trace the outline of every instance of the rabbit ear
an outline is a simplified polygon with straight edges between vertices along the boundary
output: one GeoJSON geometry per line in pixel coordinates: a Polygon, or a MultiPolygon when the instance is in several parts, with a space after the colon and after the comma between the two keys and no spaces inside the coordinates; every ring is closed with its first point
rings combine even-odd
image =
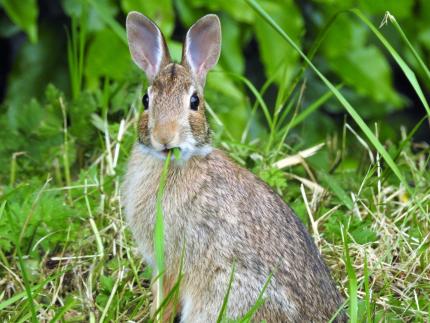
{"type": "Polygon", "coordinates": [[[126,22],[127,35],[130,52],[134,62],[143,70],[144,70],[149,81],[153,80],[160,70],[161,67],[167,65],[170,61],[170,57],[164,37],[158,27],[149,19],[143,15],[137,12],[130,12],[127,17],[126,22]]]}
{"type": "Polygon", "coordinates": [[[221,47],[221,27],[219,19],[215,14],[209,14],[200,19],[191,27],[187,33],[183,51],[182,64],[189,67],[199,82],[204,85],[206,76],[208,72],[217,62],[219,58],[221,47]]]}

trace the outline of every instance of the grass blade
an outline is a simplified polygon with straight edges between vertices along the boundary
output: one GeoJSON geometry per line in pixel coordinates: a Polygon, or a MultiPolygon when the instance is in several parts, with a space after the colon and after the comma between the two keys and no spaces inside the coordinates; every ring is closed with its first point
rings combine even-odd
{"type": "Polygon", "coordinates": [[[59,310],[55,315],[50,322],[51,323],[57,322],[57,321],[61,320],[68,310],[74,306],[76,302],[72,297],[68,297],[63,307],[62,306],[59,310]]]}
{"type": "Polygon", "coordinates": [[[369,18],[365,17],[361,11],[356,9],[349,10],[362,20],[370,29],[381,42],[391,55],[399,66],[411,84],[419,98],[425,109],[430,118],[430,107],[418,82],[415,74],[409,67],[406,63],[400,56],[395,49],[391,46],[387,40],[368,19],[369,18]]]}
{"type": "Polygon", "coordinates": [[[357,279],[355,271],[351,263],[349,252],[348,240],[347,235],[347,231],[343,225],[341,232],[342,236],[342,239],[344,247],[345,259],[345,263],[348,276],[349,286],[349,307],[350,323],[354,323],[358,322],[358,307],[357,284],[357,279]]]}
{"type": "Polygon", "coordinates": [[[371,293],[369,283],[369,274],[367,257],[367,253],[365,251],[364,258],[364,281],[365,295],[366,315],[367,322],[371,322],[371,297],[371,293]]]}
{"type": "Polygon", "coordinates": [[[123,26],[116,21],[112,15],[108,12],[106,12],[105,8],[99,4],[99,1],[91,0],[86,0],[95,10],[102,19],[112,30],[124,43],[126,45],[128,45],[127,39],[126,32],[123,26]]]}
{"type": "Polygon", "coordinates": [[[430,82],[430,71],[415,49],[412,45],[407,37],[403,31],[403,30],[397,21],[394,16],[387,12],[386,15],[386,19],[387,19],[392,23],[399,33],[417,60],[422,69],[429,80],[430,82]]]}
{"type": "Polygon", "coordinates": [[[30,307],[31,311],[32,322],[36,323],[38,320],[37,318],[35,304],[33,296],[33,290],[32,292],[30,281],[27,273],[27,269],[21,253],[21,248],[18,244],[17,249],[18,261],[21,271],[24,283],[25,290],[28,298],[28,303],[30,307]]]}
{"type": "Polygon", "coordinates": [[[262,289],[259,294],[257,299],[255,303],[248,312],[244,315],[240,321],[241,322],[251,322],[251,320],[253,316],[260,307],[261,307],[265,300],[263,299],[264,293],[268,286],[270,282],[273,275],[273,273],[270,273],[262,289]]]}
{"type": "Polygon", "coordinates": [[[339,199],[349,210],[352,210],[354,205],[352,200],[341,186],[334,177],[329,175],[329,174],[322,172],[318,172],[319,177],[330,189],[339,199]]]}
{"type": "Polygon", "coordinates": [[[384,159],[387,164],[400,181],[412,195],[411,188],[393,160],[386,150],[360,116],[352,106],[333,84],[327,79],[294,42],[264,10],[257,2],[256,0],[245,0],[261,17],[285,39],[300,55],[310,67],[325,84],[333,93],[342,105],[351,116],[376,149],[384,159]]]}
{"type": "Polygon", "coordinates": [[[217,319],[217,323],[219,323],[223,322],[224,319],[226,314],[228,301],[229,296],[234,277],[235,267],[235,263],[233,263],[232,270],[231,272],[227,290],[225,295],[224,298],[222,306],[217,319]]]}
{"type": "Polygon", "coordinates": [[[273,127],[273,122],[269,109],[266,104],[262,96],[252,83],[246,78],[241,75],[240,75],[233,73],[226,73],[226,74],[238,79],[239,80],[243,82],[252,93],[261,107],[265,116],[267,123],[271,130],[273,127]]]}
{"type": "MultiPolygon", "coordinates": [[[[160,179],[159,187],[156,198],[156,213],[155,217],[154,238],[154,249],[156,264],[156,275],[158,276],[157,283],[157,295],[155,295],[156,307],[159,308],[162,303],[163,299],[163,275],[165,267],[164,256],[164,230],[163,209],[162,202],[164,194],[167,177],[168,170],[170,165],[171,155],[170,150],[165,160],[160,179]]],[[[162,312],[161,310],[158,317],[161,318],[162,316],[162,312]]]]}
{"type": "MultiPolygon", "coordinates": [[[[291,120],[290,127],[292,128],[298,125],[306,119],[309,115],[317,110],[329,100],[333,95],[332,91],[328,91],[311,104],[304,110],[299,114],[291,120]]],[[[343,85],[338,85],[337,87],[339,90],[342,86],[343,85]]]]}

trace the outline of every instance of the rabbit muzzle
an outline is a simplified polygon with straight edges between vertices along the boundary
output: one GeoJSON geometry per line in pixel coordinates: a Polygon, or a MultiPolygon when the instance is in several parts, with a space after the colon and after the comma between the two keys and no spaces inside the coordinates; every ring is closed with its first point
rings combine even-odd
{"type": "Polygon", "coordinates": [[[169,122],[159,123],[154,126],[151,136],[151,143],[154,149],[161,152],[167,153],[169,149],[176,148],[174,147],[179,147],[180,142],[179,141],[179,129],[178,124],[174,121],[167,121],[169,122]]]}

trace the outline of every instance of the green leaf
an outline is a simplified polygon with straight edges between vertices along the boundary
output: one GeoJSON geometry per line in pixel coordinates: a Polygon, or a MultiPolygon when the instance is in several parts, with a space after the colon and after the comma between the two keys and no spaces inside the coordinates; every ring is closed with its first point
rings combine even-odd
{"type": "MultiPolygon", "coordinates": [[[[409,193],[413,193],[408,183],[398,167],[379,140],[373,133],[358,113],[357,111],[340,92],[321,72],[310,60],[303,52],[297,44],[292,39],[272,18],[255,0],[246,0],[254,9],[275,31],[281,35],[284,40],[298,52],[308,65],[324,83],[333,93],[346,110],[351,116],[372,144],[378,151],[396,176],[405,187],[409,193]]],[[[422,206],[419,203],[419,205],[422,210],[422,206]]]]}
{"type": "Polygon", "coordinates": [[[36,0],[1,0],[0,3],[1,4],[12,21],[24,31],[26,32],[29,38],[32,43],[36,43],[38,39],[37,30],[37,25],[38,9],[36,0]]]}
{"type": "Polygon", "coordinates": [[[220,60],[221,64],[229,71],[239,74],[243,74],[245,64],[241,46],[241,30],[239,24],[228,16],[224,14],[221,18],[222,30],[222,50],[220,60]]]}
{"type": "Polygon", "coordinates": [[[178,16],[184,27],[189,27],[198,19],[203,15],[204,15],[204,11],[200,9],[195,8],[191,2],[187,0],[176,0],[175,3],[175,8],[176,8],[178,12],[178,16]]]}
{"type": "Polygon", "coordinates": [[[92,114],[96,111],[97,107],[97,102],[91,94],[87,91],[85,91],[71,104],[67,105],[68,112],[70,116],[70,121],[71,125],[69,129],[70,134],[74,136],[79,143],[88,144],[88,145],[92,143],[94,139],[95,128],[93,127],[91,122],[93,121],[92,114]]]}
{"type": "Polygon", "coordinates": [[[146,16],[153,20],[159,27],[166,38],[169,38],[174,28],[174,14],[172,2],[171,0],[144,1],[142,0],[121,0],[121,7],[124,13],[128,14],[127,13],[131,11],[137,11],[142,13],[146,16]]]}
{"type": "Polygon", "coordinates": [[[359,244],[365,244],[367,243],[376,241],[378,238],[377,234],[373,231],[369,229],[362,227],[360,227],[350,232],[355,241],[359,244]]]}
{"type": "Polygon", "coordinates": [[[101,30],[105,28],[108,23],[108,21],[113,19],[119,10],[113,1],[109,0],[97,0],[97,6],[90,6],[91,0],[62,0],[61,2],[64,12],[71,17],[83,19],[85,25],[88,31],[92,32],[101,30]]]}
{"type": "Polygon", "coordinates": [[[401,69],[414,89],[416,93],[423,105],[428,115],[430,116],[430,107],[418,81],[415,74],[412,70],[401,57],[397,52],[390,44],[387,40],[379,31],[369,20],[366,16],[364,16],[360,10],[354,9],[349,10],[359,17],[371,30],[389,52],[401,69]]]}
{"type": "MultiPolygon", "coordinates": [[[[255,31],[259,46],[260,55],[264,64],[267,77],[271,77],[276,74],[275,80],[279,83],[285,85],[289,83],[293,76],[293,70],[297,67],[298,57],[298,53],[286,43],[278,33],[259,16],[254,25],[255,31]]],[[[300,46],[300,36],[304,27],[303,19],[298,9],[292,0],[281,1],[283,2],[261,1],[259,3],[278,25],[291,36],[296,43],[300,46]]]]}
{"type": "Polygon", "coordinates": [[[254,14],[251,8],[243,1],[219,0],[207,2],[210,7],[211,11],[219,11],[228,13],[235,21],[246,23],[250,24],[254,22],[254,14]]]}
{"type": "Polygon", "coordinates": [[[8,77],[8,83],[5,102],[9,105],[9,110],[17,109],[14,113],[19,113],[20,109],[32,98],[41,98],[48,83],[54,83],[60,88],[67,88],[68,77],[67,66],[64,65],[66,54],[64,49],[65,43],[64,30],[51,28],[49,26],[41,29],[40,37],[37,44],[25,42],[19,49],[11,72],[8,77]]]}
{"type": "Polygon", "coordinates": [[[125,80],[133,67],[127,46],[109,29],[105,29],[96,34],[93,42],[89,45],[85,70],[85,75],[89,88],[96,88],[100,85],[98,81],[100,77],[105,77],[116,80],[125,80]]]}
{"type": "Polygon", "coordinates": [[[353,207],[353,202],[349,196],[335,178],[334,176],[331,176],[323,172],[318,172],[318,175],[320,178],[338,198],[347,208],[351,210],[353,207]]]}
{"type": "Polygon", "coordinates": [[[227,73],[219,71],[219,68],[218,71],[214,71],[209,73],[207,78],[206,93],[205,97],[207,101],[221,119],[225,127],[232,132],[232,134],[239,139],[245,126],[249,119],[250,111],[247,106],[246,102],[246,98],[242,92],[232,80],[227,73]]]}
{"type": "Polygon", "coordinates": [[[386,0],[382,1],[368,0],[359,0],[359,5],[362,10],[368,14],[379,15],[383,14],[387,11],[389,11],[399,18],[403,18],[410,17],[415,4],[415,0],[386,0]]]}
{"type": "Polygon", "coordinates": [[[109,293],[112,291],[115,281],[115,280],[113,277],[109,276],[102,276],[104,275],[100,276],[100,282],[102,287],[105,292],[109,293]]]}
{"type": "Polygon", "coordinates": [[[367,47],[357,49],[330,59],[329,63],[332,69],[348,84],[356,88],[358,92],[364,96],[373,98],[376,102],[381,102],[388,103],[398,108],[403,101],[393,88],[392,81],[392,76],[390,66],[381,52],[376,46],[371,45],[367,47]]]}

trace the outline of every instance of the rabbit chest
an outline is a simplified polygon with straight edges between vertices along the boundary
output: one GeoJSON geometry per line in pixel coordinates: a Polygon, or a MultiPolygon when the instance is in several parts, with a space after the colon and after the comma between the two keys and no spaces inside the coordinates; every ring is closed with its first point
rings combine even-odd
{"type": "MultiPolygon", "coordinates": [[[[145,258],[146,262],[153,267],[155,265],[153,249],[156,202],[156,198],[163,166],[163,161],[143,152],[136,143],[131,155],[122,188],[122,203],[125,211],[126,219],[141,252],[145,258]]],[[[163,201],[163,213],[166,262],[166,266],[173,265],[177,262],[176,256],[180,256],[180,249],[183,241],[186,223],[190,214],[194,212],[192,202],[198,191],[202,181],[202,169],[195,169],[195,167],[186,167],[172,163],[167,178],[163,201]]],[[[188,164],[193,162],[189,160],[188,164]]]]}

